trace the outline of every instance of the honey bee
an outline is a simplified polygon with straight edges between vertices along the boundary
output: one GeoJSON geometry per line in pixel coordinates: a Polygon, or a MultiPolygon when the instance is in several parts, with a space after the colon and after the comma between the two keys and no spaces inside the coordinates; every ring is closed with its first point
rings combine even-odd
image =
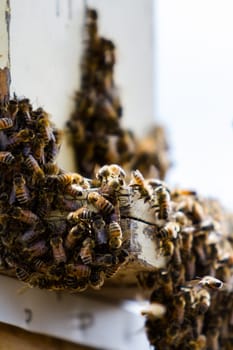
{"type": "Polygon", "coordinates": [[[150,187],[147,185],[145,180],[143,176],[139,170],[134,170],[131,175],[132,177],[131,182],[130,180],[129,186],[134,187],[138,189],[140,193],[142,198],[145,198],[145,201],[149,199],[150,199],[151,195],[150,187]]]}
{"type": "MultiPolygon", "coordinates": [[[[188,349],[193,350],[204,350],[206,349],[207,341],[206,336],[202,334],[201,336],[200,334],[196,340],[191,340],[188,345],[188,349]]],[[[212,350],[215,348],[211,346],[211,347],[208,348],[212,350]]],[[[216,350],[219,348],[217,346],[216,350]]]]}
{"type": "Polygon", "coordinates": [[[106,215],[112,214],[114,210],[114,208],[113,204],[102,196],[97,192],[90,192],[88,195],[87,199],[89,203],[93,205],[96,209],[106,215]]]}
{"type": "Polygon", "coordinates": [[[82,246],[80,250],[80,255],[81,259],[84,264],[91,264],[93,260],[93,253],[94,241],[89,237],[88,236],[83,242],[82,246]]]}
{"type": "Polygon", "coordinates": [[[96,255],[95,258],[95,265],[97,265],[110,266],[116,263],[116,257],[115,257],[111,254],[105,253],[107,254],[100,255],[96,255]]]}
{"type": "Polygon", "coordinates": [[[106,278],[111,278],[115,276],[119,270],[121,266],[121,264],[115,264],[111,266],[106,266],[104,270],[104,271],[106,278]]]}
{"type": "Polygon", "coordinates": [[[64,173],[54,176],[52,174],[51,179],[53,178],[57,183],[63,187],[65,187],[69,185],[76,184],[81,185],[85,183],[85,179],[79,174],[75,173],[64,173]]]}
{"type": "Polygon", "coordinates": [[[91,269],[88,265],[82,264],[67,264],[66,267],[66,271],[68,275],[70,275],[74,276],[78,279],[86,278],[90,278],[89,277],[91,273],[91,269]]]}
{"type": "Polygon", "coordinates": [[[43,170],[46,175],[58,175],[58,174],[60,170],[60,169],[56,163],[50,162],[45,163],[47,164],[43,164],[43,170]]]}
{"type": "Polygon", "coordinates": [[[172,304],[172,312],[171,319],[175,321],[179,323],[177,324],[182,324],[184,320],[185,314],[185,309],[186,303],[184,295],[180,294],[174,296],[172,304]]]}
{"type": "Polygon", "coordinates": [[[77,226],[72,227],[67,236],[65,240],[65,247],[68,249],[72,249],[85,235],[88,228],[84,222],[79,222],[77,226]]]}
{"type": "Polygon", "coordinates": [[[18,132],[19,133],[15,133],[10,137],[8,138],[7,147],[8,149],[12,149],[16,147],[21,143],[25,143],[30,142],[34,139],[35,136],[32,130],[28,129],[23,129],[18,132]]]}
{"type": "Polygon", "coordinates": [[[170,272],[164,269],[162,269],[159,271],[158,278],[158,283],[161,287],[163,292],[163,294],[165,298],[170,297],[173,293],[173,285],[171,276],[170,272]]]}
{"type": "Polygon", "coordinates": [[[32,244],[31,245],[24,248],[23,251],[28,253],[30,257],[30,259],[37,257],[43,256],[48,250],[48,246],[47,246],[45,241],[43,240],[42,240],[32,244]]]}
{"type": "Polygon", "coordinates": [[[192,219],[194,224],[197,224],[203,221],[204,221],[205,217],[205,215],[204,210],[202,206],[199,202],[195,201],[194,201],[192,209],[192,219]]]}
{"type": "Polygon", "coordinates": [[[103,286],[104,282],[104,272],[100,270],[96,269],[92,269],[91,274],[89,280],[90,286],[94,289],[99,289],[103,286]]]}
{"type": "Polygon", "coordinates": [[[26,244],[33,242],[36,238],[37,239],[41,232],[34,229],[35,228],[30,228],[30,229],[26,231],[18,238],[21,243],[26,244]]]}
{"type": "Polygon", "coordinates": [[[204,277],[200,279],[198,284],[203,287],[206,287],[210,289],[221,289],[223,286],[223,282],[218,279],[211,276],[204,276],[204,277]]]}
{"type": "Polygon", "coordinates": [[[28,203],[29,201],[29,192],[27,187],[26,186],[26,182],[24,176],[21,174],[16,174],[13,179],[13,189],[10,198],[9,203],[11,204],[15,202],[15,198],[19,203],[19,204],[24,205],[28,203]]]}
{"type": "Polygon", "coordinates": [[[121,228],[119,224],[115,221],[114,221],[109,224],[109,231],[108,229],[109,235],[109,244],[110,248],[114,249],[118,249],[121,247],[122,243],[122,237],[123,237],[121,228]]]}
{"type": "Polygon", "coordinates": [[[195,197],[197,196],[197,192],[195,190],[181,189],[175,189],[171,191],[171,197],[174,198],[181,196],[195,196],[195,197]]]}
{"type": "Polygon", "coordinates": [[[48,119],[48,114],[43,111],[37,119],[37,126],[40,136],[45,144],[46,145],[51,141],[49,140],[53,140],[54,138],[52,131],[52,129],[50,126],[49,117],[48,119]]]}
{"type": "Polygon", "coordinates": [[[27,283],[29,283],[30,279],[30,273],[24,268],[20,267],[16,267],[16,277],[21,281],[27,283]]]}
{"type": "Polygon", "coordinates": [[[160,243],[160,254],[162,254],[164,256],[173,256],[174,251],[175,249],[174,244],[171,240],[167,239],[163,239],[160,243]]]}
{"type": "Polygon", "coordinates": [[[157,319],[161,318],[165,315],[166,311],[166,306],[162,304],[154,302],[149,305],[148,306],[148,307],[141,311],[141,315],[144,316],[145,316],[150,319],[157,319]]]}
{"type": "Polygon", "coordinates": [[[22,209],[19,207],[13,207],[11,212],[11,216],[16,219],[20,221],[30,225],[34,225],[39,221],[39,217],[31,211],[30,210],[26,210],[22,209]]]}
{"type": "Polygon", "coordinates": [[[36,270],[37,271],[38,271],[42,273],[47,273],[48,269],[48,265],[41,259],[37,257],[36,257],[31,260],[32,267],[33,266],[36,270]]]}
{"type": "Polygon", "coordinates": [[[116,164],[112,164],[110,165],[106,165],[99,169],[99,170],[96,176],[97,178],[98,179],[103,183],[111,182],[115,180],[119,186],[123,186],[124,184],[124,180],[126,176],[126,174],[124,170],[119,166],[116,164]]]}
{"type": "Polygon", "coordinates": [[[44,147],[45,149],[45,144],[42,139],[37,138],[34,142],[33,153],[36,160],[41,164],[45,164],[45,154],[44,147]]]}
{"type": "Polygon", "coordinates": [[[156,190],[157,199],[159,208],[158,211],[158,218],[161,219],[167,220],[169,217],[171,210],[171,202],[170,195],[166,188],[162,187],[164,186],[159,186],[156,190]]]}
{"type": "Polygon", "coordinates": [[[164,239],[176,239],[178,235],[180,228],[178,224],[174,222],[169,222],[163,227],[159,230],[158,237],[164,239]]]}
{"type": "Polygon", "coordinates": [[[56,264],[59,264],[63,262],[66,262],[67,259],[65,251],[63,245],[63,240],[61,237],[55,236],[50,239],[50,244],[52,248],[53,256],[54,260],[56,264]]]}
{"type": "Polygon", "coordinates": [[[5,130],[10,128],[13,127],[13,120],[10,118],[0,118],[0,130],[5,130]]]}
{"type": "Polygon", "coordinates": [[[86,207],[82,207],[76,210],[77,211],[72,212],[67,216],[67,220],[75,222],[79,222],[81,218],[81,220],[89,220],[93,218],[93,215],[94,213],[86,207]]]}
{"type": "Polygon", "coordinates": [[[12,120],[14,121],[19,109],[18,106],[18,102],[14,100],[10,100],[8,106],[8,111],[10,114],[12,120]]]}
{"type": "Polygon", "coordinates": [[[44,173],[42,169],[39,165],[35,158],[30,154],[26,157],[24,164],[25,162],[26,167],[33,173],[33,177],[40,179],[43,177],[44,177],[44,173]]]}
{"type": "Polygon", "coordinates": [[[95,241],[97,245],[107,244],[108,237],[107,232],[105,228],[106,227],[105,222],[102,218],[103,217],[97,217],[93,220],[92,227],[95,234],[95,241]]]}
{"type": "Polygon", "coordinates": [[[83,196],[83,188],[80,186],[73,185],[70,185],[66,186],[65,190],[65,194],[67,194],[71,196],[76,199],[79,198],[83,196]]]}
{"type": "Polygon", "coordinates": [[[15,158],[12,154],[11,152],[7,152],[7,151],[5,152],[1,151],[0,154],[0,163],[6,164],[9,165],[13,163],[15,159],[15,158]]]}

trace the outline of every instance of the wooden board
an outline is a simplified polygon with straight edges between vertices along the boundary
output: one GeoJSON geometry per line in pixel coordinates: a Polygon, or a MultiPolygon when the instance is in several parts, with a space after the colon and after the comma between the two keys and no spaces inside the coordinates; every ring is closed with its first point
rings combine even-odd
{"type": "Polygon", "coordinates": [[[62,340],[51,337],[33,333],[23,330],[14,326],[8,325],[0,322],[0,350],[90,350],[95,348],[85,347],[80,345],[72,344],[71,342],[67,342],[62,340]]]}

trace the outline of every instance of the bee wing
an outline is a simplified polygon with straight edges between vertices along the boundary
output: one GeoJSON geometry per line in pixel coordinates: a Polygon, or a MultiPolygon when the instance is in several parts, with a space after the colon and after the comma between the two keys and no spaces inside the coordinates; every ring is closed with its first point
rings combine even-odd
{"type": "Polygon", "coordinates": [[[12,205],[16,200],[16,193],[14,187],[15,186],[13,186],[10,196],[9,200],[9,204],[12,205]]]}

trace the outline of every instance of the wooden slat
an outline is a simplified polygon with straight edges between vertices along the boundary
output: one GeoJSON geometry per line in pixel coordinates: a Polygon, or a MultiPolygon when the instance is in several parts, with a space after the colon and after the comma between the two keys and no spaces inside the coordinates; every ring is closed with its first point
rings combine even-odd
{"type": "Polygon", "coordinates": [[[0,350],[89,350],[94,349],[89,347],[85,347],[81,345],[78,345],[68,342],[54,338],[42,335],[29,332],[13,326],[2,323],[0,323],[0,350]]]}

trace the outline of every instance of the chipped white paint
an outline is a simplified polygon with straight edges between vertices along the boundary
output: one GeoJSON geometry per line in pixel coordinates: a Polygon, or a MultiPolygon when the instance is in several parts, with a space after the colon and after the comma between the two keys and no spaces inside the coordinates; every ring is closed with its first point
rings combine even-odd
{"type": "Polygon", "coordinates": [[[4,69],[6,67],[10,68],[9,67],[9,50],[8,33],[7,28],[6,13],[9,12],[8,1],[9,0],[1,0],[0,3],[0,51],[0,69],[4,69]]]}

